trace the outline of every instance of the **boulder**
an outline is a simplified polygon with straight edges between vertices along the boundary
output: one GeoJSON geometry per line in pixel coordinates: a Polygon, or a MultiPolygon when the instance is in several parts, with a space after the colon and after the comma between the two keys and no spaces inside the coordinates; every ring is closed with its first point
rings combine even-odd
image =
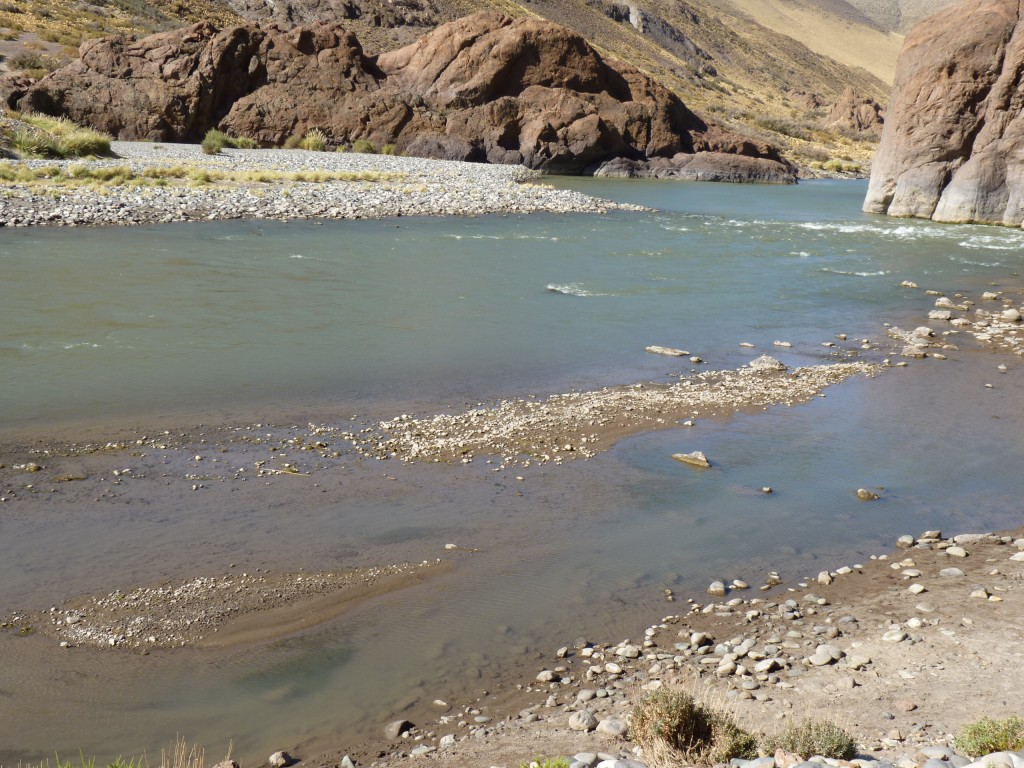
{"type": "Polygon", "coordinates": [[[1019,226],[1024,222],[1024,122],[1019,78],[1024,62],[1024,32],[1018,0],[967,0],[944,9],[915,27],[907,37],[898,61],[892,95],[864,206],[865,211],[928,218],[938,221],[991,223],[1019,226]]]}

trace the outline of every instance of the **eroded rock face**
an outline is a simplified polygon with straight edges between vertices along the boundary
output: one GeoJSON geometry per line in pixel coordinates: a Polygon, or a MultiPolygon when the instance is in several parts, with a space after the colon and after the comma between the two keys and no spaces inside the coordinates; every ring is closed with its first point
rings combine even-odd
{"type": "Polygon", "coordinates": [[[864,207],[865,211],[926,218],[947,222],[977,222],[1020,226],[1024,220],[1024,109],[1024,31],[1019,0],[968,0],[927,19],[909,34],[898,62],[893,92],[864,207]]]}
{"type": "Polygon", "coordinates": [[[356,37],[337,26],[317,25],[285,31],[275,26],[236,26],[221,31],[206,21],[178,30],[152,35],[135,42],[122,36],[84,42],[78,60],[38,81],[18,102],[21,109],[66,116],[120,138],[162,141],[199,141],[208,129],[222,123],[236,111],[259,116],[259,129],[250,135],[263,143],[276,143],[337,108],[344,113],[352,95],[378,91],[385,76],[363,55],[356,37]]]}
{"type": "Polygon", "coordinates": [[[872,98],[859,96],[852,87],[847,87],[833,106],[825,119],[825,124],[829,127],[859,133],[871,133],[877,135],[881,133],[884,122],[881,106],[872,98]]]}
{"type": "MultiPolygon", "coordinates": [[[[708,127],[671,93],[634,68],[621,64],[611,67],[582,37],[565,28],[540,19],[518,19],[484,12],[455,21],[421,38],[416,44],[378,57],[378,65],[388,74],[390,86],[401,90],[408,99],[421,98],[439,115],[445,115],[433,138],[438,141],[455,139],[474,147],[492,163],[521,162],[533,168],[577,172],[594,162],[616,156],[670,155],[694,150],[691,132],[702,132],[708,127]]],[[[418,130],[415,137],[422,143],[425,131],[418,130]]]]}
{"type": "Polygon", "coordinates": [[[121,37],[87,42],[79,60],[36,83],[19,101],[19,107],[68,117],[126,139],[198,141],[211,126],[271,146],[317,127],[334,146],[364,139],[418,156],[507,163],[560,172],[578,172],[614,157],[642,159],[715,152],[781,163],[772,147],[748,141],[698,119],[674,94],[628,64],[609,65],[581,36],[561,26],[537,19],[481,12],[440,27],[410,46],[372,58],[366,56],[354,35],[338,25],[317,24],[286,30],[276,25],[242,25],[220,31],[206,22],[134,41],[121,37]]]}

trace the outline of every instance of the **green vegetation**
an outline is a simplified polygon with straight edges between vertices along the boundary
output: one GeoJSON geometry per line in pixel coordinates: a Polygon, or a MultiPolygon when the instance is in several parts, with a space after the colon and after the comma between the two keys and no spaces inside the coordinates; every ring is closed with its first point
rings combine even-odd
{"type": "Polygon", "coordinates": [[[780,748],[788,752],[798,754],[806,758],[818,755],[830,758],[849,760],[856,755],[856,743],[847,731],[831,721],[807,719],[801,722],[790,725],[777,736],[764,739],[762,746],[764,750],[770,753],[780,748]]]}
{"type": "Polygon", "coordinates": [[[381,154],[390,156],[396,154],[396,148],[394,144],[385,144],[381,149],[381,154]]]}
{"type": "Polygon", "coordinates": [[[299,148],[305,150],[322,152],[326,150],[327,144],[327,137],[325,133],[318,128],[314,128],[306,133],[299,143],[299,148]]]}
{"type": "Polygon", "coordinates": [[[956,736],[955,743],[956,748],[972,756],[979,757],[1001,751],[1016,751],[1024,748],[1024,720],[1016,716],[1001,720],[995,720],[986,716],[977,721],[964,725],[956,736]]]}
{"type": "Polygon", "coordinates": [[[205,135],[201,143],[202,151],[206,154],[219,154],[223,149],[232,145],[230,138],[224,133],[212,127],[205,135]]]}
{"type": "Polygon", "coordinates": [[[658,690],[647,694],[633,706],[630,734],[634,742],[643,748],[645,757],[653,767],[681,764],[713,764],[726,763],[733,758],[756,758],[756,739],[740,728],[731,715],[722,709],[710,706],[681,691],[658,690]]]}
{"type": "Polygon", "coordinates": [[[377,154],[377,149],[373,143],[365,139],[357,139],[352,146],[352,151],[358,153],[377,154]]]}
{"type": "Polygon", "coordinates": [[[527,763],[520,763],[519,768],[569,768],[570,762],[569,758],[565,757],[559,758],[537,758],[527,763]]]}
{"type": "Polygon", "coordinates": [[[109,155],[111,138],[107,135],[91,129],[81,127],[66,118],[57,118],[34,114],[22,114],[17,117],[14,126],[4,131],[4,141],[17,156],[25,158],[65,158],[109,155]]]}
{"type": "Polygon", "coordinates": [[[258,148],[258,143],[253,139],[246,137],[234,138],[215,128],[211,128],[204,137],[201,143],[202,151],[206,154],[214,155],[219,153],[226,148],[253,149],[258,148]]]}

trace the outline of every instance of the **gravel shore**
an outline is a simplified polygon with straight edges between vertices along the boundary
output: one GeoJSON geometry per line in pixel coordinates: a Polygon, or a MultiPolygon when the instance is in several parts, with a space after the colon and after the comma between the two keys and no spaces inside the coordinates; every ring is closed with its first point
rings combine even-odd
{"type": "MultiPolygon", "coordinates": [[[[502,166],[369,154],[315,152],[302,150],[226,149],[216,155],[207,155],[196,145],[114,141],[112,159],[22,161],[27,168],[126,168],[139,175],[148,169],[179,167],[232,174],[266,171],[285,173],[369,174],[378,178],[367,181],[288,181],[221,180],[200,184],[184,179],[170,179],[161,184],[77,185],[41,180],[29,183],[5,182],[0,197],[0,226],[130,225],[225,219],[353,219],[414,216],[550,213],[602,213],[612,209],[634,209],[628,206],[542,185],[539,174],[519,166],[502,166]]],[[[18,161],[3,160],[0,164],[17,165],[18,161]]]]}
{"type": "MultiPolygon", "coordinates": [[[[383,729],[389,751],[351,751],[358,765],[398,768],[416,765],[524,766],[532,756],[569,755],[572,768],[649,768],[657,764],[631,741],[628,725],[633,704],[647,692],[680,689],[733,710],[741,726],[753,733],[776,734],[790,723],[818,717],[838,722],[858,740],[856,759],[840,760],[779,752],[756,761],[733,761],[734,768],[954,768],[987,764],[1016,768],[1024,756],[984,758],[956,749],[954,733],[984,715],[999,718],[1014,714],[1020,682],[1017,618],[1024,603],[1024,541],[1019,530],[1002,534],[969,534],[945,538],[939,530],[899,537],[895,551],[813,573],[766,574],[759,597],[746,582],[731,579],[708,590],[720,596],[705,602],[689,599],[682,612],[667,614],[634,637],[612,642],[577,638],[537,662],[535,678],[445,710],[433,723],[398,721],[383,729]]],[[[341,752],[305,761],[317,767],[337,766],[341,752]]]]}

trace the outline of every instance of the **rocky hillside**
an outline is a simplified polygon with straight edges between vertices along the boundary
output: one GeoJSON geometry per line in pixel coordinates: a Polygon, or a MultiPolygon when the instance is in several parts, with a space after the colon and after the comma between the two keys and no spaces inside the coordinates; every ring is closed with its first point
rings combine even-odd
{"type": "Polygon", "coordinates": [[[899,61],[890,112],[871,179],[865,210],[899,216],[914,216],[949,222],[979,222],[1021,226],[1024,221],[1024,104],[1021,97],[1021,79],[1024,68],[1024,23],[1019,0],[967,0],[963,5],[951,8],[922,23],[911,32],[899,61]]]}
{"type": "Polygon", "coordinates": [[[573,30],[542,19],[481,11],[441,26],[410,45],[372,58],[366,56],[355,34],[338,24],[317,23],[287,29],[273,23],[238,25],[221,30],[207,22],[135,40],[117,37],[84,42],[80,58],[31,85],[16,87],[6,98],[22,111],[64,116],[122,139],[198,142],[212,127],[266,146],[282,146],[289,138],[315,135],[330,148],[372,143],[415,156],[510,164],[559,173],[596,172],[604,162],[625,158],[640,164],[621,173],[647,173],[650,160],[659,159],[658,174],[682,177],[792,182],[793,170],[770,145],[750,141],[696,117],[676,95],[639,70],[621,62],[611,64],[573,30]]]}
{"type": "Polygon", "coordinates": [[[71,58],[80,40],[112,32],[140,33],[177,28],[183,23],[211,19],[218,25],[243,21],[277,21],[283,28],[316,22],[340,22],[356,33],[368,56],[404,47],[438,25],[484,7],[520,17],[542,17],[574,29],[605,55],[629,62],[675,92],[698,113],[757,142],[773,142],[805,165],[855,171],[873,154],[876,126],[864,131],[854,122],[827,120],[833,107],[850,87],[855,99],[884,104],[888,95],[888,82],[901,38],[895,33],[911,0],[877,4],[839,0],[572,0],[287,0],[104,0],[91,3],[74,0],[7,0],[0,5],[0,34],[9,40],[0,44],[8,69],[28,69],[36,76],[71,58]]]}

